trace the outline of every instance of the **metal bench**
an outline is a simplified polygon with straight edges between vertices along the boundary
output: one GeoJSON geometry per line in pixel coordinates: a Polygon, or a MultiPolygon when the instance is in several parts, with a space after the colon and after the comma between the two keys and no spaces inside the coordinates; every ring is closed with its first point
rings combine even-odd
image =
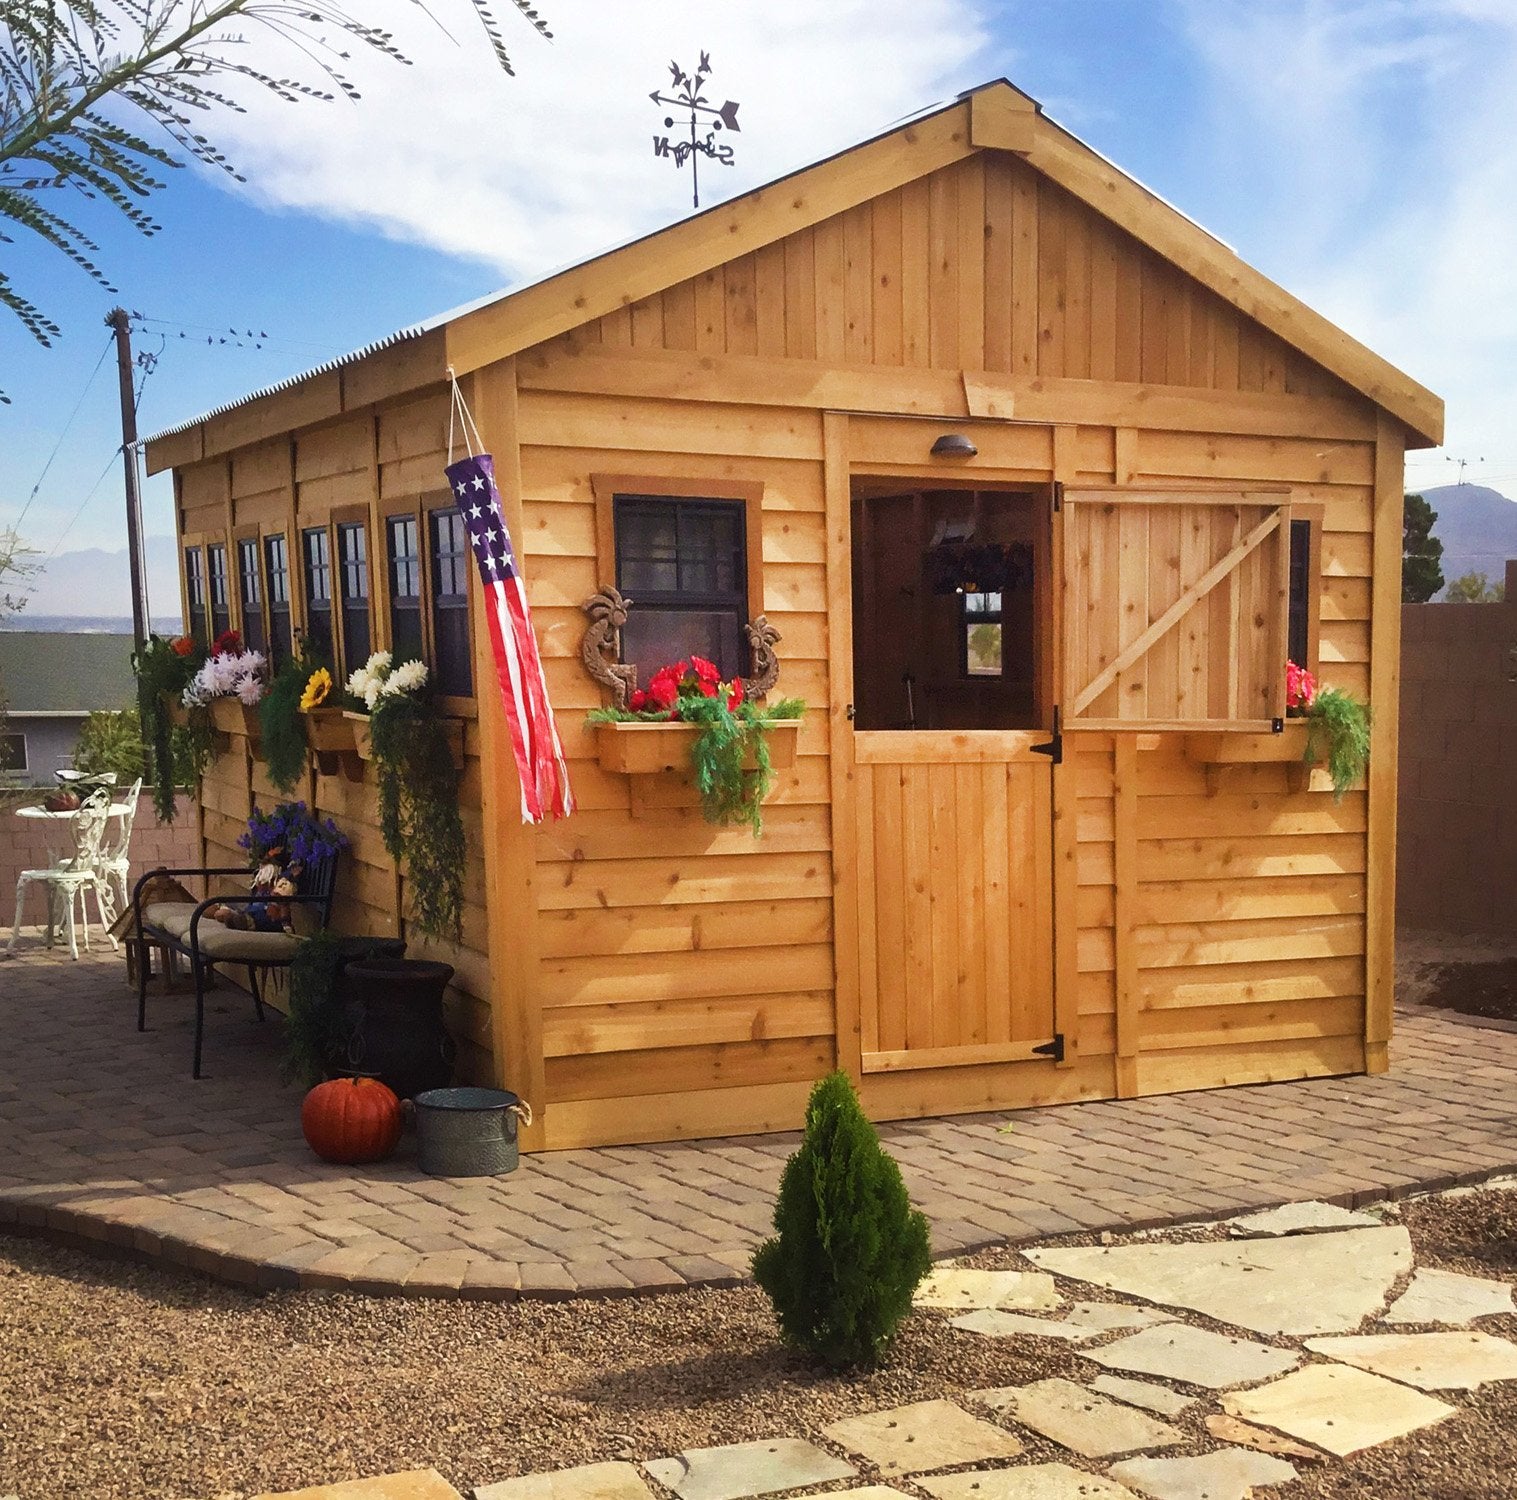
{"type": "MultiPolygon", "coordinates": [[[[261,974],[269,969],[288,968],[305,937],[300,933],[245,931],[232,928],[206,914],[211,907],[249,905],[268,898],[247,893],[210,897],[197,903],[180,901],[142,903],[143,888],[157,876],[199,876],[204,878],[250,874],[246,867],[155,868],[140,877],[133,890],[134,933],[139,953],[145,953],[144,944],[151,943],[188,958],[195,991],[195,1028],[193,1078],[201,1078],[206,977],[216,965],[244,965],[258,1020],[264,1020],[261,974]]],[[[302,873],[299,892],[281,900],[316,911],[320,929],[329,925],[335,893],[338,855],[334,853],[311,862],[302,873]]],[[[138,1031],[146,1030],[147,964],[138,962],[138,1031]]]]}

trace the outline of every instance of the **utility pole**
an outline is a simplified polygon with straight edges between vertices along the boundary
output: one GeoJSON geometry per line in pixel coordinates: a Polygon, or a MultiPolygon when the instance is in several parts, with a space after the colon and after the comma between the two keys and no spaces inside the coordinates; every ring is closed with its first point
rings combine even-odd
{"type": "Polygon", "coordinates": [[[138,442],[129,315],[119,306],[112,310],[105,321],[115,332],[119,377],[128,546],[135,645],[139,650],[145,645],[149,630],[149,622],[142,548],[142,513],[137,446],[138,442]]]}

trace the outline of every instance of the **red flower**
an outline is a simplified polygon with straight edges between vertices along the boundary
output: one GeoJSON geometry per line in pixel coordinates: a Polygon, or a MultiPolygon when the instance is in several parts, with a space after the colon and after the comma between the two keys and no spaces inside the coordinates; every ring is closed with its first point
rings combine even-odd
{"type": "Polygon", "coordinates": [[[742,679],[736,677],[728,686],[727,709],[733,712],[742,702],[744,698],[744,688],[742,679]]]}
{"type": "Polygon", "coordinates": [[[1317,694],[1317,682],[1312,673],[1292,662],[1288,662],[1286,674],[1287,680],[1287,707],[1305,709],[1311,706],[1317,694]]]}
{"type": "Polygon", "coordinates": [[[648,707],[649,696],[646,690],[638,689],[632,693],[629,702],[630,711],[637,712],[643,711],[648,707]]]}
{"type": "Polygon", "coordinates": [[[196,643],[193,637],[184,635],[174,639],[171,643],[171,649],[177,656],[184,657],[190,655],[196,648],[196,643]]]}
{"type": "Polygon", "coordinates": [[[211,655],[215,656],[224,655],[240,655],[243,651],[243,644],[239,633],[234,630],[229,630],[216,637],[213,643],[211,655]]]}
{"type": "Polygon", "coordinates": [[[678,678],[669,675],[671,669],[665,668],[655,675],[649,684],[645,698],[645,703],[649,702],[661,709],[668,709],[674,706],[678,693],[678,678]]]}
{"type": "Polygon", "coordinates": [[[698,679],[704,684],[714,685],[720,682],[720,672],[715,664],[706,659],[693,655],[690,660],[690,665],[698,679]]]}

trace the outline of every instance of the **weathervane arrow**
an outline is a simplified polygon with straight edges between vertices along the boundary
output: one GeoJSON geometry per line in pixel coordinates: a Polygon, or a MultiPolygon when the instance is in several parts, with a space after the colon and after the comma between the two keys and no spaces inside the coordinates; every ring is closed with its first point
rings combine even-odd
{"type": "MultiPolygon", "coordinates": [[[[655,104],[686,112],[687,118],[678,122],[679,127],[688,128],[688,140],[654,135],[654,155],[672,159],[677,168],[689,161],[692,168],[692,194],[694,207],[699,208],[698,162],[701,155],[728,167],[734,164],[734,148],[718,142],[718,131],[740,133],[737,115],[739,103],[728,99],[719,107],[712,105],[702,91],[711,69],[709,54],[702,50],[698,67],[693,75],[686,73],[675,60],[669,64],[675,94],[667,95],[656,89],[648,96],[655,104]]],[[[663,122],[666,130],[676,130],[676,117],[671,113],[663,122]]]]}

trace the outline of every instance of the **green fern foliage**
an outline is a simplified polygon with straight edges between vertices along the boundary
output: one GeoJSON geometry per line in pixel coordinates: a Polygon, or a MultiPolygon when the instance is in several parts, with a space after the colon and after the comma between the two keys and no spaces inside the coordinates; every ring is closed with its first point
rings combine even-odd
{"type": "Polygon", "coordinates": [[[753,1275],[773,1303],[783,1341],[836,1369],[877,1366],[883,1359],[930,1263],[928,1228],[924,1215],[912,1210],[899,1168],[882,1146],[846,1074],[838,1070],[817,1084],[808,1103],[803,1143],[784,1168],[774,1215],[775,1236],[759,1247],[753,1259],[753,1275]]]}
{"type": "Polygon", "coordinates": [[[1335,801],[1339,801],[1364,776],[1369,762],[1372,718],[1369,707],[1341,689],[1325,688],[1318,691],[1304,715],[1309,727],[1305,760],[1310,763],[1324,762],[1333,783],[1335,801]]]}
{"type": "Polygon", "coordinates": [[[287,795],[293,792],[305,769],[308,749],[304,714],[300,711],[300,701],[312,669],[300,655],[296,654],[282,664],[271,680],[259,702],[260,753],[265,762],[269,779],[279,792],[287,795]]]}

